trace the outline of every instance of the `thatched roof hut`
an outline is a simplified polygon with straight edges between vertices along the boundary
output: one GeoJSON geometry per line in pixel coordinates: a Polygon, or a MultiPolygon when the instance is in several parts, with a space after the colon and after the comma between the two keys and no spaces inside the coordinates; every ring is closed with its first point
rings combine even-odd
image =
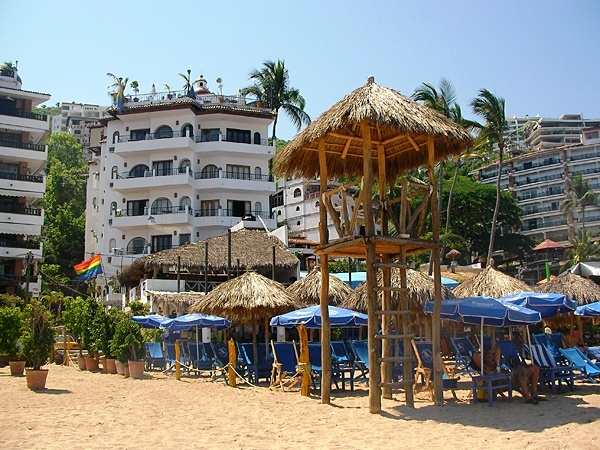
{"type": "Polygon", "coordinates": [[[561,294],[575,301],[580,305],[582,305],[600,300],[600,286],[593,281],[582,277],[582,276],[568,272],[551,280],[544,284],[536,286],[536,291],[543,292],[548,292],[561,294]]]}
{"type": "Polygon", "coordinates": [[[327,162],[328,178],[351,175],[363,176],[363,140],[360,123],[366,120],[371,123],[371,142],[374,174],[378,177],[378,153],[381,149],[385,154],[386,173],[389,182],[394,182],[397,177],[406,170],[427,164],[427,141],[430,136],[434,138],[436,160],[460,152],[472,144],[472,138],[468,132],[439,113],[404,96],[395,90],[375,84],[373,77],[369,77],[366,84],[347,95],[304,129],[276,157],[275,169],[277,173],[295,177],[313,178],[319,176],[319,162],[318,141],[324,139],[327,162]]]}
{"type": "MultiPolygon", "coordinates": [[[[433,280],[421,272],[413,269],[406,270],[409,305],[412,310],[418,310],[422,312],[426,301],[434,301],[434,290],[435,286],[433,280]]],[[[341,305],[342,307],[362,312],[367,312],[367,303],[366,282],[362,282],[357,286],[355,290],[341,305]]],[[[400,274],[398,269],[391,269],[391,286],[400,286],[400,274]]],[[[454,293],[444,286],[441,288],[442,299],[455,298],[454,293]]],[[[378,298],[379,304],[381,306],[382,292],[378,292],[378,298]]]]}
{"type": "MultiPolygon", "coordinates": [[[[302,302],[304,306],[311,305],[316,305],[320,303],[321,277],[321,270],[317,267],[304,277],[296,281],[287,288],[288,293],[302,302]]],[[[338,306],[350,296],[354,293],[353,289],[343,281],[333,275],[329,275],[328,305],[338,306]]]]}
{"type": "Polygon", "coordinates": [[[488,266],[476,276],[460,285],[453,290],[453,294],[458,298],[463,298],[475,296],[487,296],[497,298],[509,295],[517,292],[530,291],[531,289],[528,285],[521,281],[507,275],[490,266],[488,266]]]}
{"type": "MultiPolygon", "coordinates": [[[[135,285],[143,278],[151,278],[156,273],[166,270],[176,271],[179,260],[182,271],[193,273],[205,273],[205,246],[208,242],[208,264],[206,270],[213,274],[226,274],[228,267],[228,236],[226,234],[176,248],[161,251],[137,259],[119,275],[120,284],[129,286],[135,285]]],[[[242,229],[231,233],[231,253],[233,270],[254,271],[270,276],[273,263],[273,246],[275,250],[275,256],[276,278],[288,281],[290,277],[296,275],[296,269],[299,262],[295,255],[288,251],[284,244],[276,237],[261,230],[242,229]]]]}
{"type": "Polygon", "coordinates": [[[151,310],[161,314],[169,316],[174,313],[176,314],[185,313],[191,305],[204,296],[204,293],[196,292],[173,292],[167,291],[147,290],[146,293],[151,305],[151,310]]]}
{"type": "Polygon", "coordinates": [[[297,299],[289,295],[282,284],[265,277],[255,272],[250,271],[219,285],[205,296],[193,304],[190,308],[190,312],[218,315],[226,318],[238,325],[243,324],[253,324],[262,319],[269,319],[274,316],[288,312],[302,306],[297,299]]]}

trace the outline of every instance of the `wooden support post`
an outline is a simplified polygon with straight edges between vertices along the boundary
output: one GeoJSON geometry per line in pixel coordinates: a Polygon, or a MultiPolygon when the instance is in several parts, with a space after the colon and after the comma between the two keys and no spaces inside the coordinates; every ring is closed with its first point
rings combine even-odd
{"type": "Polygon", "coordinates": [[[300,341],[300,354],[299,361],[301,368],[302,377],[301,388],[301,396],[308,396],[310,391],[311,378],[310,371],[310,367],[308,347],[308,340],[307,331],[305,325],[300,325],[298,329],[300,341]]]}
{"type": "Polygon", "coordinates": [[[228,363],[228,379],[230,387],[236,387],[236,383],[237,381],[236,377],[235,368],[237,364],[237,351],[235,342],[233,338],[230,338],[228,342],[228,354],[229,358],[228,363]]]}
{"type": "MultiPolygon", "coordinates": [[[[441,348],[440,342],[441,332],[441,270],[440,250],[436,248],[432,252],[434,287],[434,304],[432,322],[432,348],[434,359],[434,382],[435,402],[438,406],[443,404],[443,390],[441,348]]],[[[431,187],[431,196],[432,226],[433,242],[440,243],[440,237],[439,233],[440,223],[439,211],[438,207],[434,168],[435,162],[435,145],[432,137],[428,137],[427,143],[428,153],[428,176],[431,187]]]]}
{"type": "MultiPolygon", "coordinates": [[[[405,310],[409,309],[407,294],[406,290],[407,286],[407,277],[405,268],[400,268],[400,287],[404,289],[400,293],[400,309],[405,310]]],[[[412,384],[405,384],[405,402],[408,407],[414,407],[414,392],[412,384]]],[[[410,362],[406,361],[403,365],[403,379],[406,380],[414,379],[413,367],[410,362]]],[[[406,334],[410,334],[410,314],[404,314],[402,318],[402,329],[401,333],[406,334]]],[[[412,354],[412,346],[410,340],[404,339],[403,345],[404,355],[407,356],[412,354]]],[[[400,263],[406,266],[406,246],[401,246],[400,257],[400,263]]]]}
{"type": "Polygon", "coordinates": [[[368,328],[368,345],[370,369],[369,374],[369,405],[371,413],[379,413],[381,409],[381,369],[378,360],[380,352],[378,341],[374,338],[378,331],[378,322],[376,310],[377,295],[375,289],[377,285],[377,272],[375,268],[376,258],[375,244],[368,239],[375,235],[375,230],[372,203],[373,178],[371,132],[368,120],[362,120],[361,125],[363,156],[363,178],[361,190],[363,195],[363,208],[365,224],[365,232],[367,240],[366,247],[366,273],[368,328]]]}
{"type": "MultiPolygon", "coordinates": [[[[320,307],[322,319],[321,334],[322,362],[321,387],[321,403],[326,404],[330,404],[331,386],[331,353],[330,349],[331,333],[328,305],[329,283],[328,254],[321,254],[319,258],[321,274],[320,307]]],[[[320,200],[319,207],[320,219],[319,223],[320,245],[328,244],[328,229],[327,212],[324,195],[327,191],[328,183],[327,165],[325,147],[325,142],[322,138],[318,143],[320,174],[320,200]]]]}

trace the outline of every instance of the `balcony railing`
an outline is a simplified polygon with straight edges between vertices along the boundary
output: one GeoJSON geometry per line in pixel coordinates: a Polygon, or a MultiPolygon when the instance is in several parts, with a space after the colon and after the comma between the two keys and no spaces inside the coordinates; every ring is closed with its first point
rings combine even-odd
{"type": "Polygon", "coordinates": [[[29,249],[40,249],[40,243],[33,241],[16,241],[4,239],[0,239],[0,247],[18,248],[29,249]]]}
{"type": "Polygon", "coordinates": [[[4,172],[0,172],[0,179],[6,179],[22,181],[26,181],[39,183],[43,183],[44,179],[42,175],[29,175],[19,174],[4,172]]]}
{"type": "Polygon", "coordinates": [[[264,146],[268,145],[268,139],[260,139],[260,142],[258,142],[253,139],[249,142],[230,140],[229,141],[225,135],[220,135],[216,136],[212,135],[201,135],[195,137],[195,143],[206,142],[227,142],[247,144],[264,146]]]}
{"type": "Polygon", "coordinates": [[[4,140],[0,139],[0,147],[20,148],[24,149],[37,151],[44,152],[46,148],[46,146],[42,144],[35,144],[19,142],[4,140]]]}
{"type": "Polygon", "coordinates": [[[195,211],[195,217],[215,217],[219,216],[224,217],[245,217],[252,216],[256,217],[259,216],[264,219],[273,219],[273,214],[269,212],[264,212],[262,211],[258,212],[246,213],[242,215],[236,210],[228,209],[214,209],[201,209],[195,211]]]}
{"type": "Polygon", "coordinates": [[[549,165],[558,164],[562,162],[561,158],[555,157],[557,158],[549,158],[545,159],[541,162],[533,162],[530,164],[524,165],[526,164],[519,165],[514,166],[514,172],[520,172],[518,171],[528,170],[540,167],[548,166],[549,165]]]}
{"type": "Polygon", "coordinates": [[[27,112],[12,108],[0,108],[0,115],[5,115],[9,116],[26,118],[38,120],[43,121],[47,121],[47,115],[43,114],[35,113],[31,112],[27,112]]]}
{"type": "Polygon", "coordinates": [[[191,215],[193,214],[193,209],[185,206],[173,206],[169,207],[150,207],[150,214],[154,215],[158,215],[167,214],[187,212],[191,215]]]}
{"type": "Polygon", "coordinates": [[[524,185],[537,183],[541,182],[554,180],[563,178],[563,174],[561,173],[557,174],[539,177],[531,178],[528,177],[526,180],[516,181],[515,184],[517,186],[522,186],[524,185]]]}
{"type": "Polygon", "coordinates": [[[14,78],[14,71],[10,69],[5,68],[1,68],[0,71],[0,76],[14,78]]]}
{"type": "Polygon", "coordinates": [[[273,182],[274,180],[272,175],[261,175],[249,173],[243,173],[228,171],[221,171],[213,170],[215,171],[199,172],[194,172],[194,179],[213,179],[220,178],[242,180],[248,181],[252,181],[273,182]]]}
{"type": "Polygon", "coordinates": [[[118,141],[120,143],[148,140],[166,139],[184,137],[187,135],[183,132],[179,131],[162,131],[158,133],[150,133],[140,134],[133,136],[119,136],[118,141]]]}
{"type": "Polygon", "coordinates": [[[42,215],[42,209],[15,206],[5,205],[0,205],[0,213],[12,213],[25,215],[40,216],[42,215]]]}
{"type": "Polygon", "coordinates": [[[145,171],[143,175],[137,174],[133,174],[129,172],[123,172],[116,175],[116,179],[129,179],[138,178],[157,177],[179,175],[186,174],[192,176],[192,173],[190,169],[186,167],[180,167],[182,168],[161,169],[157,169],[145,171]]]}
{"type": "Polygon", "coordinates": [[[0,285],[5,286],[10,286],[17,285],[21,284],[25,282],[25,277],[17,275],[7,274],[0,274],[0,285]]]}

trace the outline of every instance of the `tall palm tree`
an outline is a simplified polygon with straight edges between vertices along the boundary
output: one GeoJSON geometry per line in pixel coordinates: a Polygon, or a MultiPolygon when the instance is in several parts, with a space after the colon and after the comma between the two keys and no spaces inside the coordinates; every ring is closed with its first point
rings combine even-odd
{"type": "Polygon", "coordinates": [[[275,118],[273,124],[272,141],[276,143],[276,128],[278,120],[279,111],[283,110],[299,131],[302,126],[311,123],[309,115],[304,111],[305,105],[305,100],[301,95],[298,89],[290,86],[289,75],[288,71],[285,67],[285,62],[281,60],[274,61],[268,60],[263,63],[262,69],[255,69],[249,74],[249,78],[254,81],[254,84],[243,89],[242,92],[244,95],[249,94],[256,96],[259,102],[263,102],[265,106],[275,111],[275,118]]]}
{"type": "Polygon", "coordinates": [[[178,74],[185,80],[183,87],[183,88],[187,96],[194,98],[195,97],[195,93],[193,89],[193,86],[191,78],[191,69],[187,69],[187,75],[183,73],[178,74]]]}
{"type": "Polygon", "coordinates": [[[17,70],[17,65],[14,63],[10,61],[9,61],[2,63],[0,66],[0,68],[3,68],[7,70],[13,71],[17,70]]]}
{"type": "Polygon", "coordinates": [[[496,183],[497,196],[491,228],[490,239],[488,251],[488,263],[491,263],[491,258],[494,248],[494,242],[496,230],[496,222],[498,217],[500,205],[500,185],[505,144],[505,135],[508,129],[508,124],[506,120],[505,107],[505,102],[504,98],[498,97],[493,94],[484,88],[479,90],[478,96],[472,100],[471,105],[473,112],[481,117],[486,121],[484,125],[478,124],[479,131],[477,142],[481,145],[489,145],[492,154],[494,144],[497,145],[499,154],[498,167],[498,173],[496,183]]]}
{"type": "Polygon", "coordinates": [[[593,191],[590,186],[588,180],[584,180],[581,174],[575,174],[569,178],[569,187],[567,193],[567,199],[562,202],[559,209],[566,215],[571,215],[573,210],[576,208],[580,208],[582,230],[585,230],[585,209],[589,206],[593,206],[598,204],[598,194],[593,191]]]}
{"type": "Polygon", "coordinates": [[[569,241],[572,247],[567,249],[565,252],[565,256],[567,261],[561,270],[565,270],[575,265],[580,262],[593,261],[600,260],[600,247],[597,241],[592,240],[596,236],[584,229],[580,229],[577,234],[570,237],[569,241]]]}
{"type": "Polygon", "coordinates": [[[114,97],[116,101],[117,109],[120,113],[122,110],[122,106],[124,102],[125,95],[124,93],[128,82],[128,78],[123,79],[122,77],[118,77],[112,73],[107,73],[107,76],[113,79],[113,83],[108,86],[109,88],[113,88],[116,90],[108,94],[114,97]]]}

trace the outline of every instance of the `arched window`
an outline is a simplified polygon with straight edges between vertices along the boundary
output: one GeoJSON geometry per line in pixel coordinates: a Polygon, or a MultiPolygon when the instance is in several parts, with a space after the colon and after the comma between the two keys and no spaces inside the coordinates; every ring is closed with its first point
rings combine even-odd
{"type": "Polygon", "coordinates": [[[145,176],[149,173],[149,167],[146,165],[141,164],[135,166],[130,170],[129,175],[130,178],[144,177],[145,176]]]}
{"type": "Polygon", "coordinates": [[[172,128],[166,125],[163,125],[156,129],[155,134],[155,138],[158,139],[167,138],[171,138],[173,137],[173,133],[172,128]]]}
{"type": "Polygon", "coordinates": [[[110,239],[109,244],[109,251],[110,253],[114,253],[116,246],[116,240],[113,238],[114,239],[110,239]]]}
{"type": "Polygon", "coordinates": [[[189,168],[191,168],[191,161],[188,159],[182,159],[179,165],[179,173],[187,173],[189,168]]]}
{"type": "Polygon", "coordinates": [[[182,128],[182,136],[187,137],[193,137],[194,135],[193,130],[193,126],[190,124],[185,124],[182,128]]]}
{"type": "Polygon", "coordinates": [[[147,246],[147,240],[142,237],[137,237],[130,240],[130,241],[127,246],[127,253],[130,254],[144,254],[147,246]]]}
{"type": "Polygon", "coordinates": [[[117,202],[113,201],[110,206],[110,215],[114,215],[116,213],[117,207],[117,202]]]}
{"type": "Polygon", "coordinates": [[[218,166],[214,165],[206,165],[202,170],[202,174],[201,178],[205,179],[212,178],[218,178],[219,174],[218,166]]]}
{"type": "Polygon", "coordinates": [[[297,206],[296,209],[297,212],[300,211],[300,206],[297,206]]]}
{"type": "Polygon", "coordinates": [[[113,166],[111,170],[111,179],[117,179],[118,177],[118,168],[117,166],[113,166]]]}
{"type": "Polygon", "coordinates": [[[97,198],[95,197],[94,196],[92,200],[93,208],[96,209],[97,209],[97,198]]]}
{"type": "Polygon", "coordinates": [[[262,213],[262,203],[260,202],[255,202],[255,212],[257,215],[261,215],[259,214],[262,213]]]}
{"type": "Polygon", "coordinates": [[[255,180],[261,181],[262,176],[262,172],[261,168],[257,166],[254,170],[255,176],[255,180]]]}
{"type": "Polygon", "coordinates": [[[186,196],[184,196],[180,199],[179,204],[179,208],[180,212],[182,212],[186,210],[186,208],[187,206],[189,210],[191,207],[191,201],[190,197],[186,196]]]}
{"type": "Polygon", "coordinates": [[[295,199],[296,198],[301,197],[301,192],[300,188],[296,188],[294,191],[293,195],[295,199]]]}
{"type": "Polygon", "coordinates": [[[113,144],[118,143],[120,135],[118,131],[116,131],[113,133],[113,137],[112,142],[113,144]]]}
{"type": "Polygon", "coordinates": [[[253,140],[255,145],[260,145],[261,143],[261,134],[259,132],[255,132],[253,136],[253,140]]]}
{"type": "Polygon", "coordinates": [[[151,210],[151,214],[161,214],[170,213],[172,209],[171,206],[171,201],[168,199],[163,197],[157,199],[152,203],[151,210]]]}

